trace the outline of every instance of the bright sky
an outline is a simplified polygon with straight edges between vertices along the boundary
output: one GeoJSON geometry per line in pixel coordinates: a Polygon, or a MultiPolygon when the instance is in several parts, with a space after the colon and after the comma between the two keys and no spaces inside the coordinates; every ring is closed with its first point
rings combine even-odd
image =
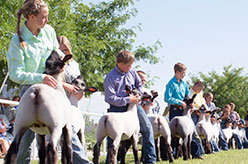
{"type": "MultiPolygon", "coordinates": [[[[167,82],[171,79],[174,74],[173,67],[175,63],[180,62],[184,63],[188,67],[187,74],[196,74],[200,72],[207,73],[214,70],[220,73],[223,71],[224,66],[232,64],[235,68],[240,67],[245,67],[246,72],[247,70],[246,66],[248,61],[247,53],[248,54],[248,0],[172,0],[141,0],[137,2],[136,1],[134,6],[138,11],[137,17],[128,22],[127,27],[129,27],[141,23],[142,32],[137,31],[137,36],[136,41],[137,45],[144,43],[146,46],[151,45],[158,40],[162,43],[163,47],[159,49],[157,55],[162,58],[163,62],[155,65],[151,65],[143,63],[137,63],[141,65],[141,69],[153,76],[157,76],[160,78],[155,81],[155,85],[150,88],[155,89],[159,91],[160,95],[158,99],[163,110],[166,105],[163,100],[163,96],[167,82]]],[[[185,80],[189,80],[189,76],[186,76],[185,80]]]]}

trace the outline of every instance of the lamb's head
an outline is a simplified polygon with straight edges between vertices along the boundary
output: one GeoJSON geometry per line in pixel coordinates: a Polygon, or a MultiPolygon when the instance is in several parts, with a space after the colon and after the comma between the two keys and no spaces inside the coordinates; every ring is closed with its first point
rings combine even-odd
{"type": "Polygon", "coordinates": [[[125,88],[127,94],[130,95],[131,94],[137,96],[135,95],[141,96],[141,92],[139,90],[135,88],[132,90],[130,86],[126,85],[125,88]]]}
{"type": "Polygon", "coordinates": [[[67,61],[71,59],[72,57],[72,55],[65,55],[63,59],[60,58],[59,54],[55,51],[53,50],[50,55],[47,59],[45,65],[45,72],[43,73],[48,74],[52,76],[57,75],[63,71],[63,68],[67,61]]]}
{"type": "Polygon", "coordinates": [[[192,104],[194,100],[194,98],[195,98],[197,94],[194,94],[191,99],[187,96],[186,95],[183,101],[184,101],[187,105],[188,106],[192,104]]]}
{"type": "Polygon", "coordinates": [[[207,111],[207,109],[203,103],[199,109],[199,112],[202,113],[208,112],[207,111]]]}
{"type": "Polygon", "coordinates": [[[94,87],[86,87],[86,84],[82,76],[80,74],[78,77],[73,80],[71,84],[74,86],[76,86],[78,88],[78,92],[81,93],[86,92],[90,92],[92,93],[98,91],[98,89],[94,87]]]}
{"type": "Polygon", "coordinates": [[[152,91],[151,89],[150,94],[146,92],[145,91],[141,98],[141,104],[144,105],[150,105],[158,95],[158,92],[153,90],[152,91]]]}

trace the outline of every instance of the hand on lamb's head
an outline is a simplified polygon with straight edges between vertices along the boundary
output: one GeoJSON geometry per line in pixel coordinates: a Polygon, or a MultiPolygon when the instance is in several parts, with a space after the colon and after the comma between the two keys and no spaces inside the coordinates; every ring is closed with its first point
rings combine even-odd
{"type": "Polygon", "coordinates": [[[139,103],[141,94],[139,90],[135,88],[132,90],[130,86],[126,85],[125,87],[127,95],[128,94],[130,98],[130,103],[137,103],[135,104],[139,103]]]}
{"type": "Polygon", "coordinates": [[[197,94],[194,94],[190,100],[189,96],[185,96],[184,101],[183,99],[181,106],[182,104],[183,108],[184,110],[187,106],[188,107],[192,108],[193,107],[192,104],[194,100],[194,98],[195,98],[197,94]]]}

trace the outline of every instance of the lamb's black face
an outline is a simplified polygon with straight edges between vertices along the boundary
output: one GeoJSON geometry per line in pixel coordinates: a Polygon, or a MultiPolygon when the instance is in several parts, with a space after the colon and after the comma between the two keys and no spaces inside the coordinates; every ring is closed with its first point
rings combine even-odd
{"type": "Polygon", "coordinates": [[[65,64],[65,62],[69,60],[72,56],[71,55],[67,55],[63,58],[65,59],[60,59],[60,58],[59,54],[55,51],[52,51],[50,55],[47,59],[45,65],[46,69],[45,67],[45,73],[54,76],[52,75],[56,75],[59,74],[65,64]]]}
{"type": "Polygon", "coordinates": [[[86,87],[86,85],[84,81],[82,76],[78,76],[77,78],[72,81],[72,85],[73,85],[79,88],[78,92],[83,92],[86,87]]]}

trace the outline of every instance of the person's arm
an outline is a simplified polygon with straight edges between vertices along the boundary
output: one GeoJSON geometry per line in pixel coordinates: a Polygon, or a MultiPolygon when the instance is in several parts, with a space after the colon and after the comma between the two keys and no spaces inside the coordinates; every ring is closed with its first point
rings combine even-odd
{"type": "Polygon", "coordinates": [[[107,76],[104,81],[104,87],[105,97],[105,101],[110,104],[116,106],[124,106],[128,104],[129,102],[130,104],[130,97],[127,95],[123,97],[117,96],[116,90],[115,89],[114,80],[109,76],[107,76]]]}
{"type": "Polygon", "coordinates": [[[30,84],[41,83],[45,77],[46,76],[40,73],[34,73],[26,72],[25,65],[25,57],[28,58],[30,58],[31,57],[24,53],[25,49],[20,46],[18,41],[16,39],[18,38],[14,37],[13,37],[10,43],[10,45],[7,54],[7,58],[9,75],[11,80],[19,84],[30,84]]]}

